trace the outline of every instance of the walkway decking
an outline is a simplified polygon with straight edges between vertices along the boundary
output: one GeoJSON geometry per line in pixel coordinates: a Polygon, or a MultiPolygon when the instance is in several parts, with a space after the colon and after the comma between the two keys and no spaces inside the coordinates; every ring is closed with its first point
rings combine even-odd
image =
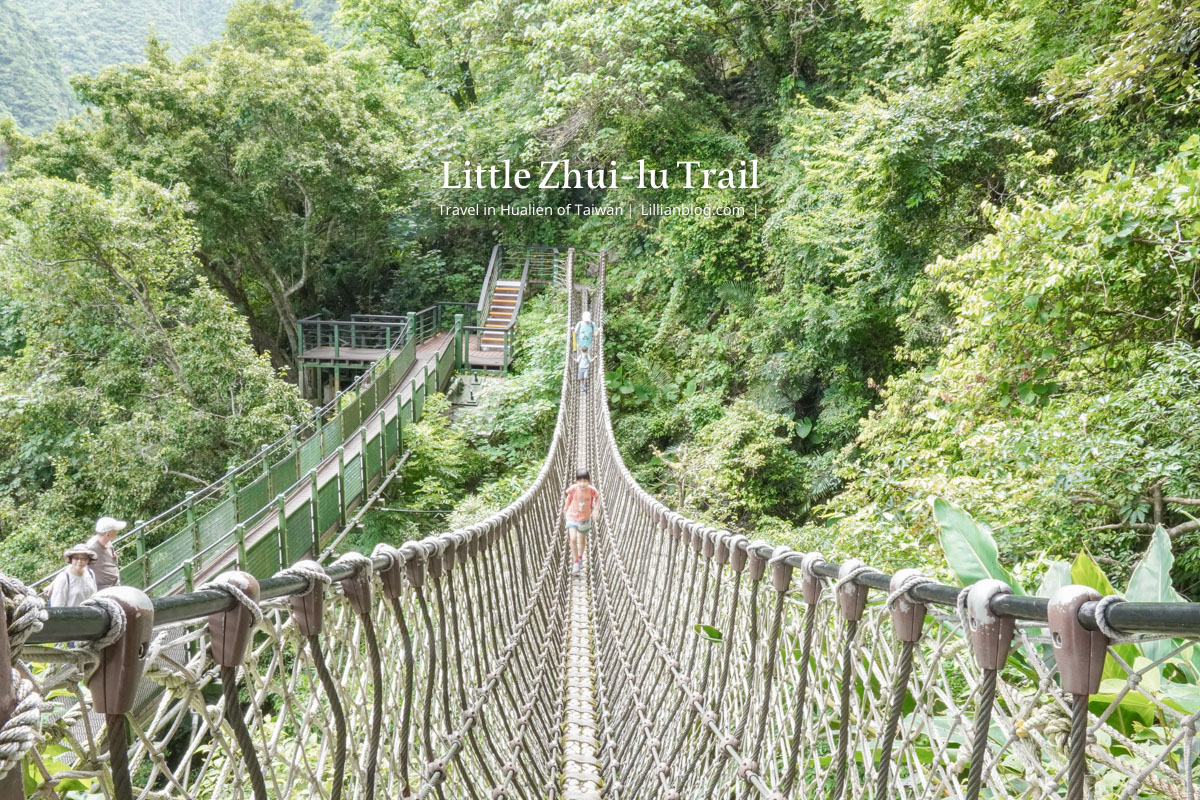
{"type": "MultiPolygon", "coordinates": [[[[352,460],[361,451],[363,439],[371,439],[378,435],[383,425],[397,415],[397,406],[412,398],[412,380],[418,376],[424,377],[427,365],[435,364],[437,356],[453,344],[450,333],[440,333],[416,347],[415,360],[396,388],[371,416],[364,423],[366,435],[352,438],[344,444],[342,463],[352,460]]],[[[203,568],[197,571],[195,578],[197,584],[211,579],[235,562],[238,555],[238,546],[232,546],[223,553],[207,561],[203,568]]],[[[278,530],[278,514],[268,514],[256,524],[245,531],[245,547],[248,551],[254,544],[278,530]]],[[[333,453],[316,467],[318,489],[337,479],[340,467],[338,453],[333,453]]],[[[311,486],[301,483],[285,498],[285,510],[289,516],[311,499],[311,486]]]]}
{"type": "MultiPolygon", "coordinates": [[[[341,347],[336,349],[328,346],[322,346],[305,350],[301,358],[301,362],[319,362],[323,364],[329,364],[341,362],[366,362],[373,363],[383,356],[387,351],[386,349],[376,348],[341,347]]],[[[440,337],[447,334],[439,334],[440,337]]]]}

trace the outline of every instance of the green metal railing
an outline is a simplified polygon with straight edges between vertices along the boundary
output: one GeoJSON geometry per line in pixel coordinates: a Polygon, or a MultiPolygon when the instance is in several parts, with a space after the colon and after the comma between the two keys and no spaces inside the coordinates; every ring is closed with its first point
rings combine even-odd
{"type": "MultiPolygon", "coordinates": [[[[191,577],[234,548],[243,552],[238,563],[277,564],[262,574],[269,574],[278,568],[278,559],[265,556],[267,546],[256,540],[248,549],[242,539],[244,532],[261,524],[265,514],[276,512],[279,497],[290,494],[299,483],[310,479],[310,472],[337,452],[350,437],[358,435],[363,424],[398,387],[400,380],[415,362],[415,346],[437,334],[442,320],[441,308],[436,306],[408,315],[384,355],[327,404],[254,456],[212,483],[148,521],[140,521],[113,542],[121,568],[121,582],[138,587],[155,596],[186,588],[191,577]]],[[[440,374],[447,384],[460,348],[454,343],[438,358],[440,374]]],[[[318,508],[322,499],[328,500],[330,490],[322,486],[318,492],[318,508]]],[[[421,380],[422,405],[427,389],[424,375],[421,380]]],[[[405,423],[414,419],[405,402],[405,423]]],[[[39,586],[51,580],[51,574],[32,585],[39,586]]],[[[287,516],[298,513],[293,507],[287,516]]]]}
{"type": "Polygon", "coordinates": [[[415,343],[411,339],[370,370],[373,380],[358,383],[357,392],[341,394],[341,410],[322,427],[274,463],[262,462],[262,471],[243,485],[232,483],[225,498],[201,515],[185,512],[183,527],[154,546],[143,544],[141,537],[134,537],[134,552],[128,554],[128,544],[119,550],[122,582],[144,589],[151,597],[191,588],[193,576],[215,565],[236,565],[257,576],[268,576],[304,555],[319,553],[348,511],[359,505],[364,491],[377,483],[403,453],[403,428],[421,418],[426,397],[447,387],[456,365],[457,349],[453,341],[436,357],[434,369],[421,371],[404,387],[399,383],[415,362],[415,343]],[[250,539],[250,533],[268,526],[268,533],[250,539]],[[350,457],[345,452],[352,441],[356,452],[350,457]],[[373,417],[382,410],[382,418],[372,426],[373,417]],[[381,406],[395,404],[391,414],[381,406]],[[404,388],[410,388],[409,399],[404,399],[404,388]]]}

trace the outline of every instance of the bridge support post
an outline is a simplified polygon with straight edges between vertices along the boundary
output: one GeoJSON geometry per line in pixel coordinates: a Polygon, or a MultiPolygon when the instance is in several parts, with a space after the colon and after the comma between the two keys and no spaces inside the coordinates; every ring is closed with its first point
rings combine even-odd
{"type": "Polygon", "coordinates": [[[94,712],[105,715],[114,796],[119,800],[130,800],[133,796],[128,760],[126,715],[132,710],[145,666],[153,627],[154,609],[151,600],[141,591],[129,586],[118,586],[103,590],[95,596],[96,602],[102,603],[109,616],[109,632],[121,623],[114,615],[120,613],[124,618],[124,631],[100,651],[100,664],[88,681],[94,712]]]}
{"type": "Polygon", "coordinates": [[[1077,585],[1070,585],[1060,588],[1050,599],[1047,610],[1050,631],[1063,692],[1071,696],[1072,720],[1068,741],[1068,776],[1067,800],[1083,800],[1086,794],[1087,772],[1086,759],[1088,698],[1099,691],[1109,639],[1103,632],[1086,630],[1079,621],[1079,610],[1084,603],[1099,601],[1102,596],[1094,588],[1077,585]]]}
{"type": "Polygon", "coordinates": [[[985,756],[993,709],[998,672],[1006,663],[1014,634],[1015,620],[1011,617],[1000,616],[990,608],[994,598],[1003,594],[1012,594],[1012,589],[1004,582],[993,579],[983,579],[968,588],[967,599],[968,633],[976,664],[982,671],[979,699],[975,723],[966,796],[967,800],[978,800],[982,785],[985,756]]]}

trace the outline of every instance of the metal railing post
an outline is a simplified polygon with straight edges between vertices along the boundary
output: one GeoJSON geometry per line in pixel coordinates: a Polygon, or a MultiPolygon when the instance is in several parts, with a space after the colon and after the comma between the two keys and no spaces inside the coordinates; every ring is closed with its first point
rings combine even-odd
{"type": "Polygon", "coordinates": [[[313,546],[312,553],[315,558],[320,552],[320,532],[318,501],[319,490],[318,483],[318,476],[316,468],[309,470],[311,499],[310,503],[311,513],[311,522],[313,546]]]}
{"type": "Polygon", "coordinates": [[[239,523],[235,529],[235,537],[237,542],[238,560],[238,567],[242,569],[247,569],[247,554],[245,536],[245,527],[244,523],[239,523]]]}
{"type": "Polygon", "coordinates": [[[461,369],[465,361],[465,354],[463,346],[463,314],[459,313],[454,315],[454,323],[453,334],[455,353],[455,367],[456,371],[461,369]]]}
{"type": "Polygon", "coordinates": [[[185,512],[186,525],[191,528],[192,534],[192,550],[193,554],[200,552],[201,548],[200,533],[196,520],[196,516],[194,506],[194,498],[195,492],[187,492],[185,496],[186,509],[185,512]]]}
{"type": "Polygon", "coordinates": [[[290,562],[288,550],[288,542],[286,512],[286,497],[281,493],[276,497],[276,501],[278,517],[278,529],[280,560],[279,567],[287,566],[290,562]]]}
{"type": "Polygon", "coordinates": [[[347,503],[345,489],[345,463],[344,446],[339,446],[337,450],[338,462],[338,486],[339,508],[339,527],[344,528],[347,516],[347,503]]]}
{"type": "Polygon", "coordinates": [[[369,473],[367,463],[367,438],[365,426],[359,430],[360,442],[360,469],[362,477],[361,491],[364,497],[369,490],[369,473]]]}
{"type": "Polygon", "coordinates": [[[194,559],[189,559],[184,562],[182,566],[184,578],[184,583],[186,591],[190,593],[195,590],[194,577],[194,559]]]}
{"type": "Polygon", "coordinates": [[[406,323],[410,339],[414,342],[414,346],[420,343],[417,333],[416,324],[416,316],[415,312],[408,312],[406,315],[406,323]]]}
{"type": "Polygon", "coordinates": [[[397,458],[401,457],[403,453],[403,433],[404,427],[402,415],[402,409],[403,405],[402,398],[402,392],[397,392],[396,399],[396,409],[395,418],[396,422],[397,452],[397,458]]]}
{"type": "Polygon", "coordinates": [[[150,585],[152,578],[150,570],[150,563],[147,557],[147,542],[143,521],[139,520],[135,522],[136,546],[136,554],[141,563],[142,579],[142,589],[150,585]]]}

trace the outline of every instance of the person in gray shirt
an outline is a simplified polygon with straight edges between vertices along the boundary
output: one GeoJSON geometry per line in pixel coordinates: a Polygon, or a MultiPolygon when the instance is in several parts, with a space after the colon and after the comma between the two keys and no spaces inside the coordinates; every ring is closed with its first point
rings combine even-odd
{"type": "Polygon", "coordinates": [[[80,605],[97,591],[95,579],[90,566],[96,557],[94,551],[83,545],[76,545],[63,552],[68,565],[57,574],[50,587],[50,605],[57,607],[72,607],[80,605]]]}
{"type": "Polygon", "coordinates": [[[107,516],[99,518],[95,526],[96,534],[86,543],[86,547],[97,555],[91,566],[96,582],[97,589],[101,590],[111,586],[119,585],[120,581],[119,567],[115,551],[111,544],[116,535],[127,526],[127,522],[107,516]]]}

